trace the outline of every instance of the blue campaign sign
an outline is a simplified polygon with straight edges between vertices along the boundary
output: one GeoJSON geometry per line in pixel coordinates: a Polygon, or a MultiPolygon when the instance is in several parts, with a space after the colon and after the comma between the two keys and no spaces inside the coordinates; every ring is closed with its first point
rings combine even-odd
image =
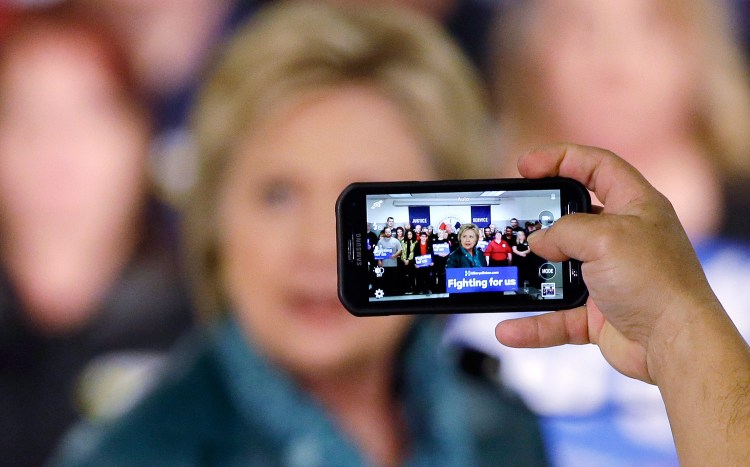
{"type": "Polygon", "coordinates": [[[447,243],[434,243],[433,246],[433,252],[435,255],[442,256],[446,256],[450,254],[450,245],[447,243]]]}
{"type": "Polygon", "coordinates": [[[423,255],[414,257],[415,263],[415,267],[419,268],[431,266],[433,263],[432,255],[430,254],[426,254],[428,255],[423,255]]]}
{"type": "Polygon", "coordinates": [[[484,206],[471,206],[471,213],[472,223],[476,224],[478,227],[482,228],[486,227],[491,224],[491,207],[488,205],[484,206]]]}
{"type": "Polygon", "coordinates": [[[384,248],[376,245],[373,251],[374,255],[374,259],[379,260],[390,259],[393,254],[393,248],[384,248]]]}
{"type": "Polygon", "coordinates": [[[500,292],[513,291],[518,291],[518,268],[514,266],[508,266],[504,267],[470,268],[446,268],[446,284],[448,293],[500,292]]]}
{"type": "Polygon", "coordinates": [[[412,227],[412,228],[417,225],[424,226],[430,225],[430,206],[408,206],[409,214],[409,221],[412,227]]]}

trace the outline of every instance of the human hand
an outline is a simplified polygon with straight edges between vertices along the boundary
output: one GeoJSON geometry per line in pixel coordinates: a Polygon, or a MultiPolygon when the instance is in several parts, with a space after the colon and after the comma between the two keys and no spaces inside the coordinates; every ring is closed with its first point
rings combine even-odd
{"type": "Polygon", "coordinates": [[[502,322],[496,327],[496,336],[502,344],[517,347],[545,347],[566,344],[597,344],[607,361],[621,373],[648,382],[658,382],[661,367],[667,356],[669,343],[675,339],[685,323],[694,319],[696,314],[707,309],[722,311],[706,280],[694,251],[669,201],[652,187],[634,168],[612,153],[601,149],[571,145],[551,145],[534,150],[521,158],[518,164],[520,173],[527,178],[538,178],[558,175],[575,179],[585,184],[605,204],[593,214],[575,214],[562,217],[550,228],[535,232],[528,239],[532,251],[551,261],[564,261],[572,257],[583,261],[582,275],[591,295],[584,307],[502,322]]]}

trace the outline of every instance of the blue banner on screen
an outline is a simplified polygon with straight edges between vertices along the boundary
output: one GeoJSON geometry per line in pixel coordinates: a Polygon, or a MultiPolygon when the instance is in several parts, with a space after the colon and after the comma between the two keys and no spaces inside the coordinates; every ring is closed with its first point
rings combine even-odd
{"type": "Polygon", "coordinates": [[[491,217],[491,207],[488,205],[484,206],[471,206],[471,214],[472,222],[481,228],[487,227],[491,222],[490,215],[491,217]]]}
{"type": "Polygon", "coordinates": [[[408,206],[409,214],[409,221],[413,229],[416,225],[425,226],[430,225],[430,206],[408,206]]]}
{"type": "Polygon", "coordinates": [[[450,254],[450,245],[447,243],[434,243],[433,246],[433,252],[435,255],[442,256],[446,256],[450,254]]]}
{"type": "Polygon", "coordinates": [[[393,248],[386,248],[380,247],[376,245],[373,251],[374,255],[374,259],[379,260],[390,259],[393,254],[393,248]]]}
{"type": "Polygon", "coordinates": [[[446,268],[446,284],[448,293],[500,292],[514,291],[518,291],[518,269],[514,266],[509,266],[505,267],[469,268],[446,268]]]}
{"type": "Polygon", "coordinates": [[[430,254],[426,254],[428,255],[423,255],[414,257],[415,263],[415,267],[419,268],[431,266],[433,263],[432,255],[430,254]]]}

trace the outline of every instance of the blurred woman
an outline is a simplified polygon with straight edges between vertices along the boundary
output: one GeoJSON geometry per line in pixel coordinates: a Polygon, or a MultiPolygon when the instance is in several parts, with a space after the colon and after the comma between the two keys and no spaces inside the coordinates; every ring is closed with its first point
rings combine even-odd
{"type": "MultiPolygon", "coordinates": [[[[746,63],[731,33],[729,2],[706,0],[626,0],[611,2],[596,0],[528,0],[510,5],[497,25],[494,96],[505,153],[548,142],[565,140],[609,148],[627,159],[660,191],[669,198],[698,252],[707,274],[720,299],[745,336],[750,335],[750,312],[746,300],[736,292],[744,287],[735,271],[750,259],[747,247],[718,237],[723,223],[747,231],[747,208],[727,210],[727,203],[750,199],[744,192],[724,195],[731,183],[746,188],[750,170],[750,93],[746,63]]],[[[677,465],[677,459],[665,411],[657,388],[643,387],[607,368],[597,357],[595,350],[584,347],[512,352],[494,344],[494,336],[487,333],[485,344],[479,342],[477,330],[513,315],[458,318],[453,325],[485,350],[501,357],[503,375],[543,417],[548,443],[558,466],[597,465],[677,465]],[[591,375],[584,381],[569,377],[579,371],[591,375]]],[[[517,168],[508,161],[501,169],[503,176],[515,176],[517,168]]],[[[633,238],[633,252],[637,254],[640,238],[633,238]]]]}
{"type": "MultiPolygon", "coordinates": [[[[727,3],[708,0],[629,0],[609,3],[596,0],[532,0],[512,5],[498,23],[495,99],[507,152],[512,152],[543,143],[563,140],[609,148],[630,162],[673,203],[683,225],[695,242],[718,232],[724,220],[724,190],[729,182],[741,182],[750,176],[750,82],[743,54],[732,34],[727,3]]],[[[507,158],[501,172],[512,177],[518,172],[507,158]]],[[[734,216],[726,221],[743,222],[734,216]]]]}
{"type": "Polygon", "coordinates": [[[484,254],[476,248],[479,240],[480,233],[478,228],[475,224],[467,223],[460,226],[457,234],[460,246],[447,257],[446,268],[461,268],[486,267],[487,263],[484,254]]]}
{"type": "Polygon", "coordinates": [[[17,14],[0,41],[0,293],[0,435],[0,460],[15,465],[42,465],[68,427],[81,417],[108,417],[126,409],[148,385],[164,352],[191,325],[191,312],[171,247],[175,240],[166,234],[162,206],[155,201],[146,170],[151,133],[150,117],[131,78],[128,63],[118,43],[108,32],[82,18],[77,11],[64,6],[17,14]]]}
{"type": "Polygon", "coordinates": [[[431,22],[388,10],[338,8],[310,2],[281,2],[263,11],[234,38],[205,88],[195,113],[195,131],[201,150],[201,170],[196,192],[187,205],[187,249],[199,305],[208,328],[175,362],[162,384],[127,416],[105,427],[80,430],[70,441],[63,464],[357,465],[471,465],[484,464],[533,465],[545,462],[532,416],[483,378],[466,379],[450,356],[440,351],[441,335],[433,322],[400,315],[362,320],[347,313],[337,298],[335,223],[331,207],[342,189],[350,182],[475,176],[487,166],[487,122],[480,89],[464,58],[431,22]],[[256,240],[259,220],[283,231],[306,225],[311,240],[276,249],[256,240]]]}

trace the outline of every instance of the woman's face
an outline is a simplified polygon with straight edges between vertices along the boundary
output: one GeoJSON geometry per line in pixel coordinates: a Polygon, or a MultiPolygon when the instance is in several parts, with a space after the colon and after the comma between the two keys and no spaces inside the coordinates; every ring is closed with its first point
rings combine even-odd
{"type": "Polygon", "coordinates": [[[413,240],[413,232],[409,230],[406,233],[406,238],[409,240],[413,240]]]}
{"type": "Polygon", "coordinates": [[[39,31],[34,38],[10,47],[0,78],[0,209],[3,213],[2,221],[10,231],[3,235],[50,237],[55,241],[95,238],[112,234],[116,226],[132,222],[146,188],[143,180],[149,132],[136,106],[123,94],[122,79],[107,67],[106,48],[79,34],[64,35],[62,31],[39,31]]]}
{"type": "Polygon", "coordinates": [[[517,243],[524,243],[526,240],[526,236],[524,232],[525,231],[518,231],[516,234],[516,239],[517,243]]]}
{"type": "Polygon", "coordinates": [[[359,367],[368,362],[392,357],[410,323],[410,317],[381,317],[365,320],[349,315],[337,298],[335,219],[332,208],[341,190],[352,181],[376,181],[433,178],[427,153],[406,119],[392,103],[369,88],[352,86],[314,94],[278,112],[252,128],[238,147],[220,201],[220,253],[227,296],[238,319],[251,340],[273,360],[298,375],[340,374],[359,367]],[[303,239],[280,243],[270,232],[295,230],[299,225],[308,225],[303,239]]]}
{"type": "Polygon", "coordinates": [[[683,131],[693,111],[696,78],[699,72],[695,51],[691,51],[686,37],[664,1],[638,0],[605,1],[597,0],[546,0],[541,3],[532,47],[538,62],[544,101],[558,133],[553,137],[609,148],[620,153],[630,154],[629,148],[635,144],[683,131]]]}
{"type": "Polygon", "coordinates": [[[471,250],[477,245],[478,239],[476,232],[472,230],[466,230],[461,234],[460,241],[462,246],[467,250],[471,250]]]}

